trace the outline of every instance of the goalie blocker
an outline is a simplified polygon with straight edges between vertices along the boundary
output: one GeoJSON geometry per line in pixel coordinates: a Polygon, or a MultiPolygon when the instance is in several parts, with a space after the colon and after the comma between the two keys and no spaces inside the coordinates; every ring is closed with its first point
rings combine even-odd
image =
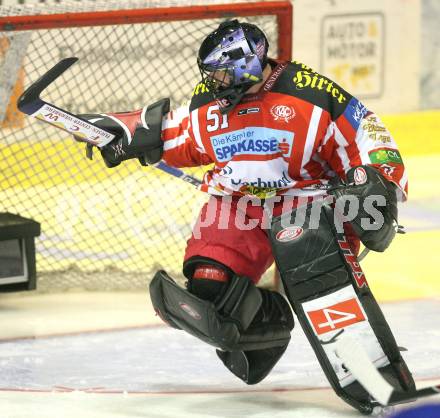
{"type": "Polygon", "coordinates": [[[362,344],[381,375],[395,387],[404,391],[413,391],[415,387],[411,374],[402,358],[392,333],[369,287],[363,272],[343,233],[339,233],[335,227],[335,214],[332,208],[323,204],[316,213],[316,202],[296,209],[292,213],[284,214],[273,219],[270,238],[274,256],[286,294],[329,381],[338,396],[363,413],[370,414],[375,406],[379,405],[350,373],[336,354],[336,343],[341,335],[347,335],[362,344]],[[305,220],[301,226],[295,226],[295,219],[305,220]]]}
{"type": "MultiPolygon", "coordinates": [[[[139,160],[140,164],[144,166],[160,162],[163,152],[163,142],[161,138],[162,126],[162,116],[170,111],[170,99],[166,98],[160,100],[149,106],[137,111],[111,114],[83,114],[79,116],[98,127],[117,136],[112,141],[99,149],[107,167],[112,168],[118,166],[122,161],[135,158],[139,160]]],[[[87,157],[92,160],[92,145],[87,143],[87,157]]]]}

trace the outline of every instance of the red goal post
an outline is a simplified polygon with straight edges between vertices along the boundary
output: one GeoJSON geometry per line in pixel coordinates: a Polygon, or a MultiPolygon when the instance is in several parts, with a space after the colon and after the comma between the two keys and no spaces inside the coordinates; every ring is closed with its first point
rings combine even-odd
{"type": "MultiPolygon", "coordinates": [[[[75,113],[120,111],[137,109],[162,97],[171,97],[173,108],[189,97],[199,77],[195,57],[200,41],[223,20],[234,18],[257,23],[267,34],[271,45],[269,56],[290,61],[292,49],[292,4],[288,1],[214,2],[168,1],[166,7],[146,7],[153,2],[145,0],[132,0],[128,6],[121,1],[93,2],[61,1],[57,4],[7,7],[0,6],[0,141],[0,212],[13,212],[37,220],[42,224],[42,236],[36,241],[38,280],[38,288],[49,291],[77,288],[95,290],[115,289],[128,290],[146,288],[148,280],[159,266],[180,277],[184,248],[194,217],[206,196],[173,178],[140,166],[134,161],[128,161],[116,169],[108,171],[98,157],[92,162],[86,161],[82,147],[59,130],[17,113],[15,102],[22,90],[63,57],[75,55],[81,60],[43,93],[43,98],[75,113]]],[[[202,177],[204,169],[192,169],[190,174],[202,177]]]]}

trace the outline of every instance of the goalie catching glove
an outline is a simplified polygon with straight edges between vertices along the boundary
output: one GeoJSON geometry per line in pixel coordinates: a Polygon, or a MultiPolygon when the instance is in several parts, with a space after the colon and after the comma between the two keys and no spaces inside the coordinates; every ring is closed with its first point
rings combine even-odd
{"type": "MultiPolygon", "coordinates": [[[[106,165],[110,168],[118,166],[122,161],[130,159],[137,158],[141,165],[145,166],[149,164],[154,164],[160,161],[163,153],[163,142],[161,138],[162,124],[162,119],[163,115],[169,112],[170,104],[170,100],[166,98],[140,110],[131,112],[108,114],[83,114],[78,116],[103,129],[116,135],[116,137],[108,144],[99,149],[106,165]]],[[[92,145],[87,144],[87,157],[92,160],[92,145]]]]}
{"type": "Polygon", "coordinates": [[[346,181],[340,180],[329,189],[328,193],[334,196],[337,200],[352,197],[357,198],[359,204],[357,212],[353,219],[350,222],[356,234],[364,245],[370,250],[382,252],[389,246],[395,235],[399,231],[397,221],[397,203],[396,188],[394,184],[384,178],[374,167],[364,165],[352,168],[346,173],[346,181]]]}

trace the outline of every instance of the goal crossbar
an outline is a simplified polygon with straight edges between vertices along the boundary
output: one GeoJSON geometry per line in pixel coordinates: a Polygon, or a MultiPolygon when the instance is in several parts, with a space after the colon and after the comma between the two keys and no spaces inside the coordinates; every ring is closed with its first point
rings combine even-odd
{"type": "Polygon", "coordinates": [[[273,2],[260,2],[225,4],[218,4],[207,6],[189,6],[167,7],[148,8],[129,10],[118,10],[52,14],[27,16],[10,16],[0,17],[0,31],[20,31],[72,27],[113,25],[118,24],[126,24],[147,23],[151,22],[202,19],[218,17],[233,17],[271,15],[275,15],[280,32],[277,43],[279,59],[291,59],[292,41],[291,37],[293,8],[290,1],[275,1],[273,2]]]}

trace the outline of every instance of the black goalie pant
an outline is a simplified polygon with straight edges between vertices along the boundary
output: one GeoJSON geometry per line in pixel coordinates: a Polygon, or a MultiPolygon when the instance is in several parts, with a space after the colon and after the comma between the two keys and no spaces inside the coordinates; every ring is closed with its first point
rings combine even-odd
{"type": "Polygon", "coordinates": [[[396,342],[379,306],[373,296],[363,273],[343,234],[336,230],[333,209],[325,204],[317,207],[315,202],[273,219],[270,238],[274,256],[286,294],[329,381],[336,393],[347,402],[364,413],[371,413],[373,405],[378,405],[370,399],[369,395],[344,366],[335,353],[335,341],[344,333],[358,340],[364,347],[381,374],[393,385],[404,390],[414,389],[414,381],[401,356],[396,342]]]}

